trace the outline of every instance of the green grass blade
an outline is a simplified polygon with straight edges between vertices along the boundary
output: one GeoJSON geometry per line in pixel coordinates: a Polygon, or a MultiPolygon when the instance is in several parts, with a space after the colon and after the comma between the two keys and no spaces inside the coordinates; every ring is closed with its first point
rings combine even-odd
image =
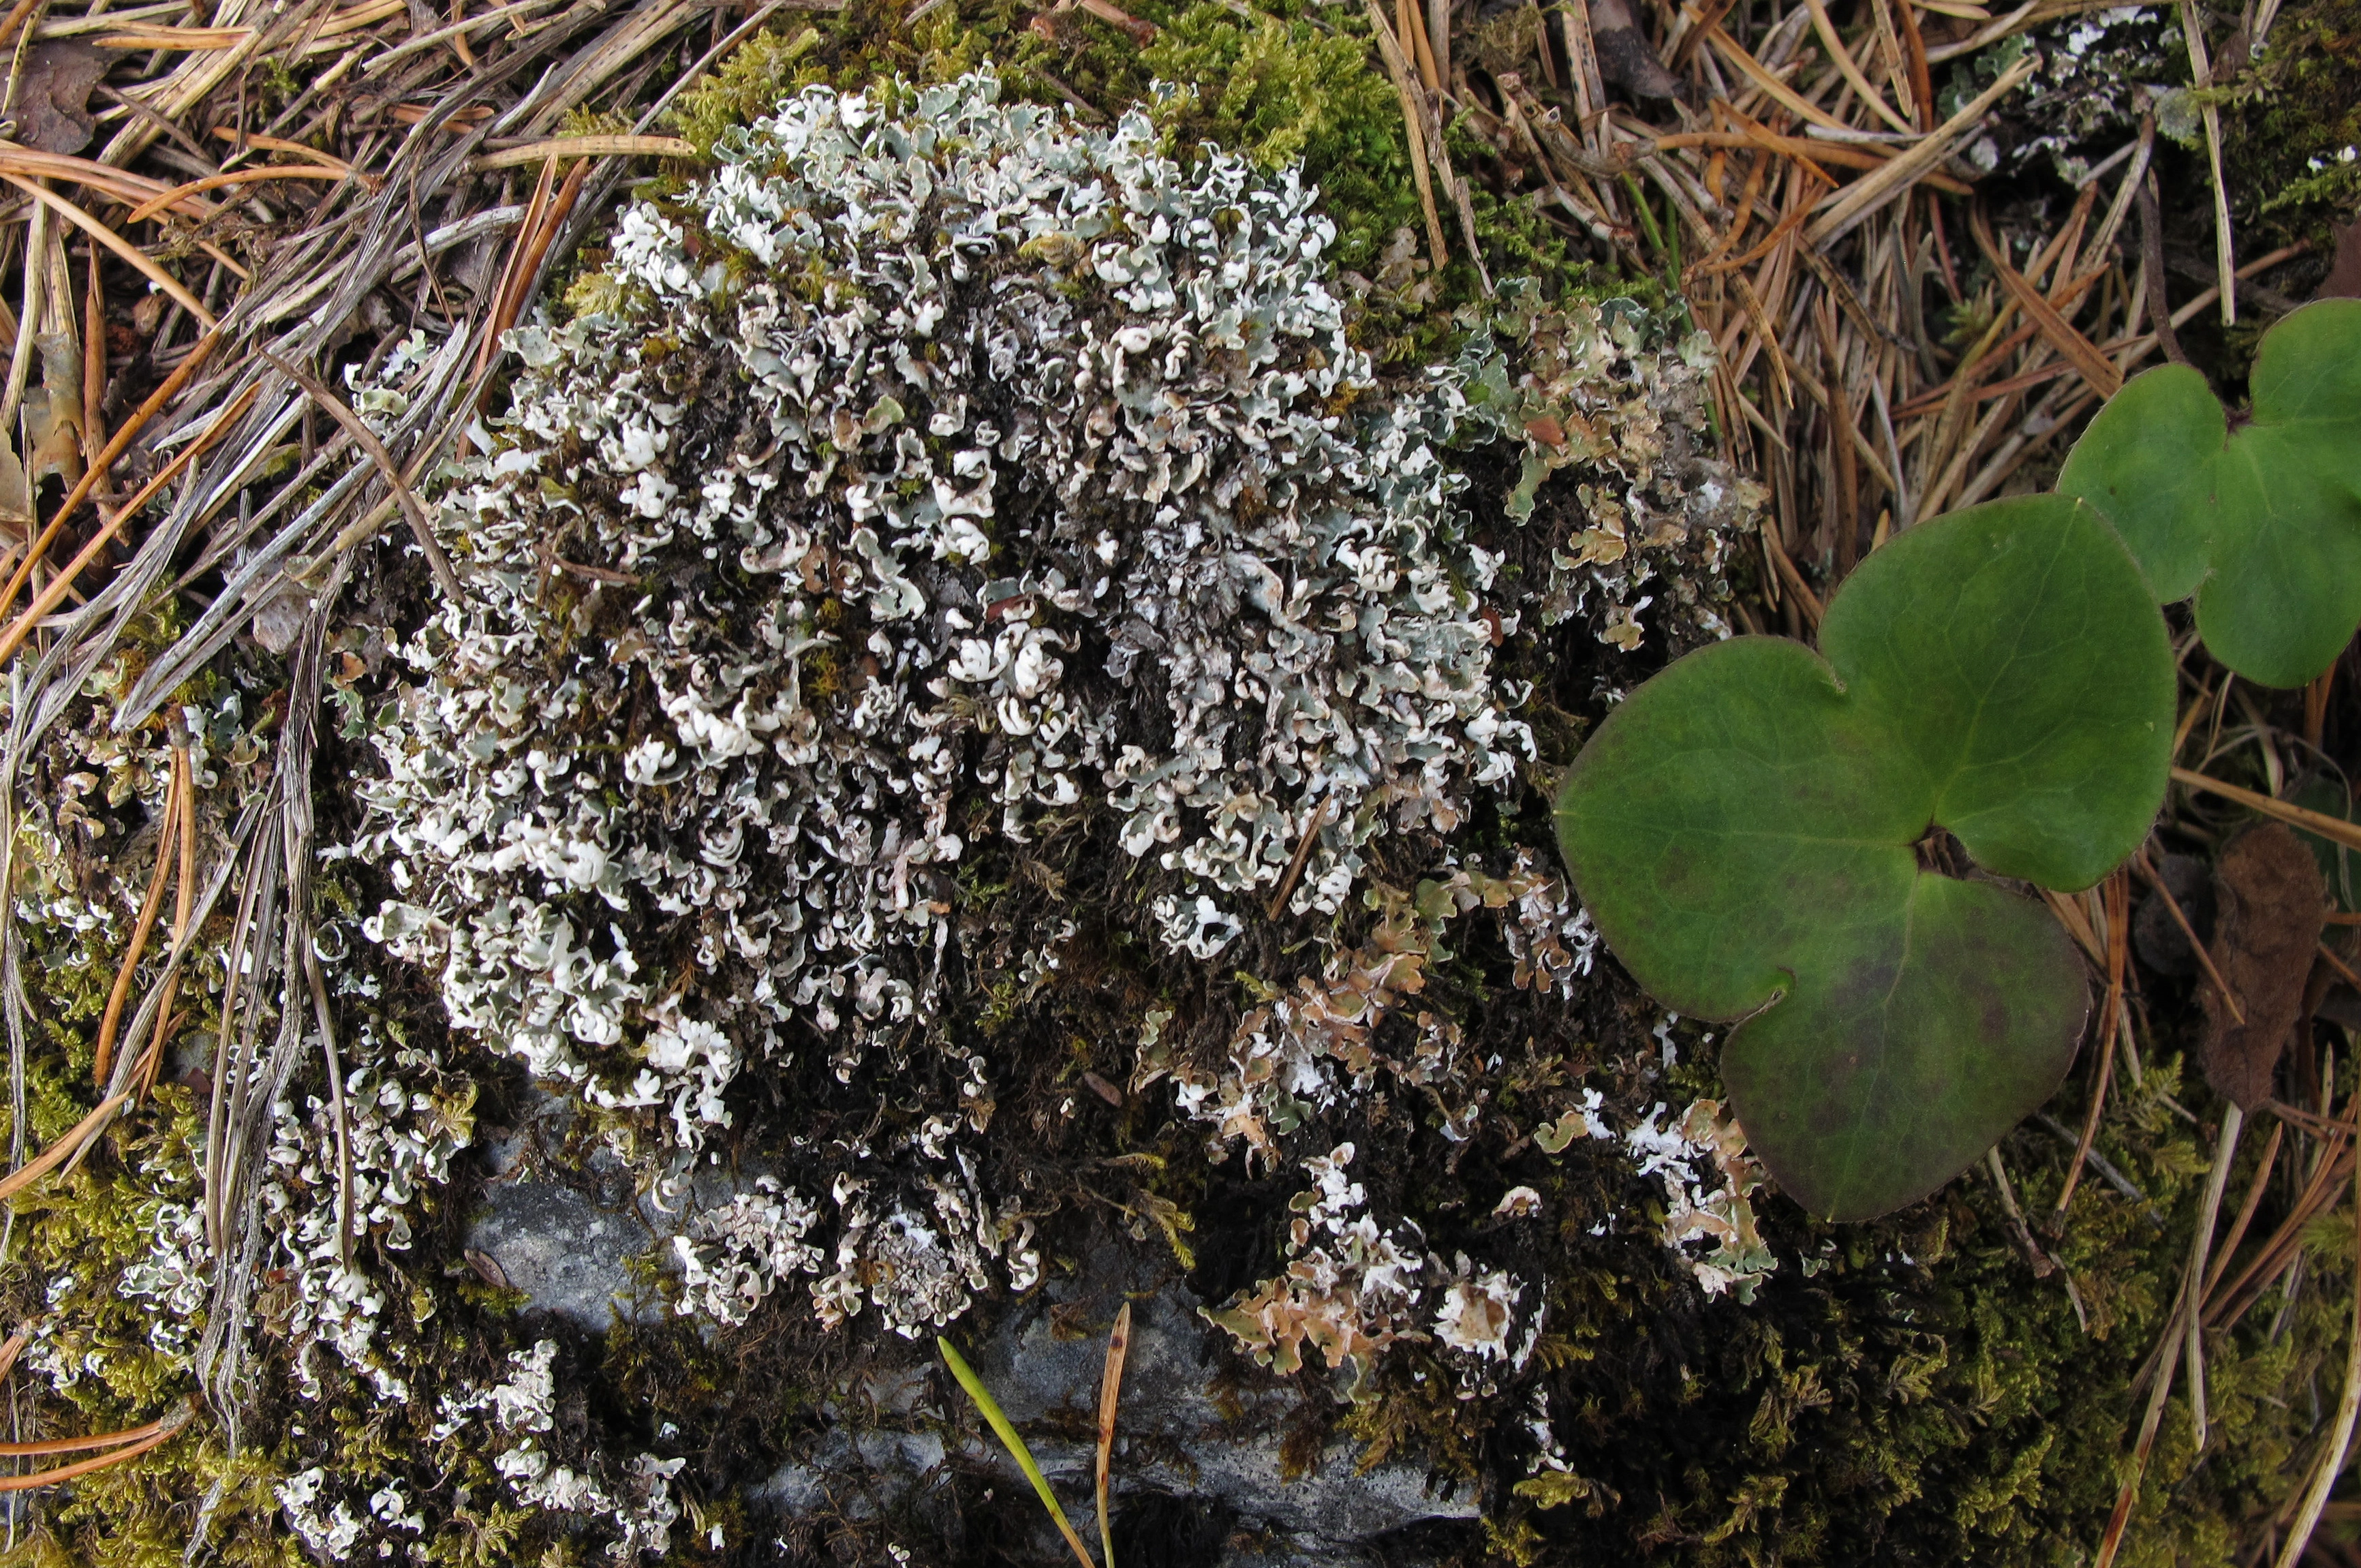
{"type": "Polygon", "coordinates": [[[1003,1444],[1027,1478],[1066,1541],[1084,1568],[1098,1568],[1076,1530],[1072,1527],[1026,1443],[978,1376],[947,1338],[938,1336],[938,1347],[951,1373],[974,1403],[1003,1444]]]}

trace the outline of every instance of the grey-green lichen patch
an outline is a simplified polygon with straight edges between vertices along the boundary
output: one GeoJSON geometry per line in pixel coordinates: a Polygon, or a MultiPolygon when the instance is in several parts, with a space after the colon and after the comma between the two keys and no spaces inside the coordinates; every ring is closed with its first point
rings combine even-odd
{"type": "MultiPolygon", "coordinates": [[[[0,1279],[10,1323],[27,1335],[15,1365],[23,1435],[122,1430],[200,1405],[197,1417],[160,1449],[31,1498],[12,1561],[170,1564],[194,1550],[242,1565],[345,1559],[356,1546],[415,1562],[499,1562],[507,1549],[657,1547],[676,1508],[656,1464],[568,1432],[555,1460],[511,1457],[497,1423],[468,1406],[505,1332],[472,1276],[448,1274],[453,1161],[474,1139],[480,1063],[455,1063],[439,1018],[422,1027],[414,996],[388,993],[385,964],[358,933],[352,891],[335,864],[322,868],[315,932],[339,1028],[343,1116],[335,1113],[314,1037],[301,1066],[280,1075],[249,1056],[247,1085],[265,1105],[237,1432],[203,1405],[203,1368],[223,1351],[215,1286],[224,1264],[205,1220],[208,1102],[243,1028],[222,1039],[232,922],[219,902],[200,927],[161,1028],[119,1031],[115,1056],[155,1054],[158,1082],[130,1103],[85,1158],[16,1195],[0,1279]]],[[[235,649],[153,721],[115,732],[115,705],[167,626],[127,641],[26,751],[8,849],[13,978],[24,986],[25,1151],[54,1144],[100,1097],[92,1074],[101,1022],[159,854],[176,861],[179,837],[161,833],[175,746],[185,751],[194,808],[192,869],[208,885],[252,845],[283,695],[253,649],[235,649]]],[[[169,897],[127,990],[126,1021],[161,980],[176,901],[169,897]]],[[[253,1017],[267,1039],[285,999],[272,995],[253,1017]]]]}
{"type": "MultiPolygon", "coordinates": [[[[730,1322],[796,1277],[827,1324],[872,1310],[904,1335],[950,1322],[983,1289],[1027,1290],[1040,1268],[1020,1195],[988,1186],[983,1152],[999,1092],[978,1017],[961,874],[984,858],[1092,833],[1128,869],[1112,916],[1164,967],[1219,974],[1273,918],[1307,921],[1331,976],[1329,999],[1247,1014],[1228,1059],[1174,1066],[1180,1108],[1279,1165],[1302,1155],[1283,1135],[1372,1091],[1378,1070],[1465,1102],[1455,1136],[1478,1114],[1483,1069],[1438,1022],[1406,1059],[1378,1058],[1352,1026],[1337,1027],[1366,950],[1332,934],[1387,903],[1373,865],[1406,854],[1436,866],[1443,913],[1484,905],[1531,954],[1531,982],[1570,987],[1587,929],[1532,849],[1499,881],[1454,846],[1481,802],[1514,789],[1538,757],[1510,657],[1577,623],[1611,646],[1719,635],[1718,564],[1758,498],[1693,449],[1706,350],[1658,346],[1640,312],[1549,311],[1521,291],[1475,319],[1457,364],[1389,384],[1351,339],[1315,191],[1222,154],[1175,165],[1143,113],[1104,130],[1020,103],[983,72],[946,85],[850,96],[815,88],[714,145],[722,166],[673,205],[631,207],[568,323],[518,334],[524,371],[480,453],[436,479],[437,527],[467,589],[399,645],[409,674],[377,714],[360,854],[393,884],[368,934],[431,973],[452,1022],[607,1117],[610,1148],[668,1203],[724,1133],[816,1175],[692,1213],[673,1254],[693,1305],[730,1322]],[[790,1070],[800,1054],[894,1114],[823,1151],[783,1124],[741,1126],[733,1084],[790,1070]],[[1454,445],[1504,444],[1523,474],[1497,518],[1470,512],[1454,445]],[[1585,526],[1536,516],[1538,487],[1571,469],[1585,526]],[[1292,1043],[1257,1046],[1272,1016],[1292,1043]]],[[[1071,917],[994,930],[993,981],[1031,997],[1055,986],[1079,934],[1071,917]]],[[[1502,1353],[1434,1263],[1416,1315],[1479,1357],[1502,1353]]],[[[1420,920],[1405,908],[1379,921],[1379,947],[1420,920]]]]}

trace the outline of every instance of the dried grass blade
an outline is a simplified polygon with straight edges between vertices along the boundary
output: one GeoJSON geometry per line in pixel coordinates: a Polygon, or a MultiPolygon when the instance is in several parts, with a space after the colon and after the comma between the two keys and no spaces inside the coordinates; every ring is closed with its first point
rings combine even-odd
{"type": "Polygon", "coordinates": [[[2202,1453],[2206,1444],[2208,1434],[2202,1283],[2207,1273],[2213,1230],[2243,1126],[2243,1112],[2233,1102],[2224,1107],[2214,1154],[2201,1204],[2180,1308],[2190,1388],[2195,1448],[2202,1453]]]}
{"type": "Polygon", "coordinates": [[[2112,396],[2123,385],[2123,377],[2110,360],[2055,309],[2026,275],[2010,266],[1996,246],[1988,224],[1980,209],[1971,217],[1971,227],[1988,262],[2020,310],[2037,331],[2101,396],[2112,396]]]}
{"type": "Polygon", "coordinates": [[[349,172],[353,166],[342,159],[299,141],[251,132],[241,133],[236,126],[216,126],[214,133],[216,137],[233,144],[232,159],[244,156],[254,149],[280,152],[305,157],[317,163],[349,172]]]}
{"type": "MultiPolygon", "coordinates": [[[[2224,1328],[2237,1321],[2299,1248],[2303,1231],[2333,1204],[2335,1189],[2353,1162],[2349,1141],[2352,1129],[2349,1121],[2334,1124],[2324,1132],[2311,1129],[2323,1140],[2323,1150],[2301,1195],[2276,1230],[2253,1258],[2224,1285],[2216,1288],[2204,1310],[2208,1327],[2224,1328]]],[[[2275,1114],[2306,1126],[2311,1119],[2293,1108],[2275,1109],[2275,1114]]]]}
{"type": "Polygon", "coordinates": [[[152,258],[78,206],[32,182],[12,173],[0,170],[0,180],[5,180],[76,225],[151,280],[210,333],[217,324],[217,321],[197,298],[152,258]]]}
{"type": "Polygon", "coordinates": [[[2290,1527],[2275,1568],[2294,1568],[2303,1559],[2334,1484],[2342,1470],[2350,1447],[2357,1415],[2361,1417],[2361,1162],[2355,1168],[2356,1247],[2356,1289],[2345,1369],[2332,1434],[2310,1476],[2297,1514],[2290,1527]]]}
{"type": "Polygon", "coordinates": [[[129,1097],[126,1092],[109,1096],[40,1155],[0,1181],[0,1201],[5,1201],[40,1179],[76,1153],[103,1129],[129,1097]]]}
{"type": "Polygon", "coordinates": [[[1422,122],[1424,115],[1407,62],[1377,0],[1363,0],[1384,64],[1395,85],[1403,114],[1412,172],[1427,228],[1432,263],[1438,273],[1445,266],[1448,254],[1433,192],[1422,122]]]}
{"type": "Polygon", "coordinates": [[[1800,118],[1832,130],[1850,133],[1851,127],[1796,93],[1717,24],[1707,29],[1707,36],[1716,52],[1747,76],[1764,93],[1800,118]]]}
{"type": "Polygon", "coordinates": [[[681,137],[646,135],[609,134],[580,136],[543,140],[488,154],[473,161],[471,168],[478,171],[528,166],[549,159],[619,156],[642,156],[689,158],[696,156],[695,145],[681,137]]]}
{"type": "MultiPolygon", "coordinates": [[[[98,251],[93,247],[89,254],[83,312],[83,353],[82,399],[83,451],[86,468],[97,462],[102,446],[104,393],[106,386],[107,342],[105,329],[105,299],[98,251]]],[[[94,486],[105,482],[103,474],[94,486]]]]}
{"type": "Polygon", "coordinates": [[[354,1214],[354,1188],[349,1115],[331,1006],[313,933],[305,931],[302,945],[308,985],[320,1034],[336,1146],[338,1184],[337,1207],[339,1258],[348,1269],[352,1266],[355,1237],[354,1214]]]}
{"type": "Polygon", "coordinates": [[[108,998],[95,1046],[93,1075],[94,1085],[105,1083],[123,1009],[162,903],[172,867],[171,840],[176,838],[181,804],[178,773],[180,762],[177,752],[158,837],[155,867],[108,998]]]}
{"type": "Polygon", "coordinates": [[[539,230],[555,184],[557,159],[545,159],[492,296],[492,310],[487,320],[484,337],[479,345],[474,373],[479,380],[488,373],[498,347],[502,318],[509,315],[509,299],[522,285],[519,281],[523,256],[539,230]]]}
{"type": "Polygon", "coordinates": [[[266,33],[257,30],[236,48],[191,53],[167,76],[138,90],[149,113],[126,124],[100,152],[98,162],[119,165],[138,155],[165,134],[164,126],[181,119],[225,82],[256,52],[266,33]]]}
{"type": "Polygon", "coordinates": [[[90,40],[93,48],[128,50],[207,51],[239,48],[254,37],[251,27],[167,27],[132,24],[90,40]]]}
{"type": "MultiPolygon", "coordinates": [[[[184,951],[190,939],[195,892],[195,804],[192,763],[186,744],[177,744],[173,747],[180,799],[179,828],[179,870],[175,891],[175,916],[172,930],[174,954],[184,951]]],[[[164,976],[151,1042],[133,1079],[134,1091],[143,1097],[152,1089],[160,1067],[173,1020],[171,1010],[181,975],[176,966],[164,976]]]]}
{"type": "Polygon", "coordinates": [[[133,209],[125,219],[126,224],[148,221],[184,198],[219,189],[283,179],[315,180],[335,181],[354,177],[350,166],[314,165],[278,165],[252,168],[207,176],[167,191],[133,209]]]}
{"type": "Polygon", "coordinates": [[[1095,1462],[1095,1493],[1104,1568],[1115,1568],[1110,1516],[1110,1475],[1112,1452],[1115,1434],[1122,1378],[1128,1350],[1133,1306],[1127,1299],[1120,1307],[1110,1334],[1104,1370],[1098,1420],[1095,1462]]]}
{"type": "Polygon", "coordinates": [[[1829,52],[1833,64],[1861,103],[1894,130],[1906,134],[1916,134],[1917,127],[1888,106],[1853,58],[1829,16],[1823,0],[1806,0],[1816,31],[1829,52]]]}
{"type": "MultiPolygon", "coordinates": [[[[502,299],[488,326],[488,341],[495,345],[522,313],[540,276],[544,263],[561,229],[576,205],[593,163],[588,159],[576,161],[544,213],[537,227],[521,231],[518,267],[506,297],[502,299]]],[[[554,159],[544,168],[555,168],[554,159]]]]}
{"type": "MultiPolygon", "coordinates": [[[[135,203],[170,188],[166,182],[69,155],[47,153],[0,141],[0,171],[13,172],[29,179],[60,179],[79,183],[127,204],[135,203]]],[[[214,204],[192,198],[182,199],[192,217],[210,217],[220,209],[214,204]]]]}
{"type": "Polygon", "coordinates": [[[2081,906],[2072,897],[2048,889],[2041,889],[2046,901],[2062,926],[2095,965],[2106,966],[2109,961],[2106,945],[2101,942],[2081,906]]]}
{"type": "Polygon", "coordinates": [[[2192,70],[2193,86],[2202,102],[2202,122],[2205,130],[2214,219],[2219,295],[2223,323],[2226,325],[2236,323],[2234,244],[2223,164],[2223,141],[2219,106],[2207,96],[2213,86],[2212,68],[2204,35],[2202,16],[2193,0],[2180,0],[2181,33],[2192,70]]]}
{"type": "Polygon", "coordinates": [[[1809,216],[1820,187],[1838,189],[1837,182],[1807,159],[1790,153],[1796,160],[1801,177],[1807,181],[1799,196],[1764,239],[1741,256],[1696,269],[1696,276],[1701,279],[1752,269],[1776,249],[1809,216]]]}
{"type": "Polygon", "coordinates": [[[2177,1360],[2168,1355],[2155,1376],[2134,1450],[2093,1563],[2093,1568],[2112,1568],[2137,1498],[2160,1422],[2163,1409],[2169,1396],[2178,1365],[2177,1360]]]}
{"type": "Polygon", "coordinates": [[[1569,58],[1579,133],[1584,145],[1595,155],[1600,151],[1598,122],[1606,111],[1606,93],[1586,4],[1567,4],[1558,8],[1561,30],[1569,58]]]}
{"type": "MultiPolygon", "coordinates": [[[[2090,1105],[2071,1163],[2054,1205],[2049,1224],[2053,1231],[2063,1223],[2092,1147],[2105,1104],[2114,1055],[2112,1044],[2124,1003],[2128,955],[2128,883],[2125,872],[2120,867],[2105,880],[2103,900],[2107,925],[2106,960],[2108,987],[2098,1029],[2094,1036],[2101,1053],[2090,1105]]],[[[2242,1235],[2247,1215],[2242,1218],[2233,1235],[2242,1235]]],[[[2275,1154],[2279,1134],[2275,1127],[2270,1147],[2275,1154]]]]}
{"type": "Polygon", "coordinates": [[[1428,93],[1440,91],[1442,83],[1433,57],[1431,39],[1424,24],[1424,16],[1417,0],[1397,0],[1397,38],[1410,40],[1404,52],[1414,59],[1419,78],[1428,93]]]}
{"type": "Polygon", "coordinates": [[[1927,126],[1917,123],[1922,101],[1914,82],[1909,54],[1903,46],[1888,0],[1872,0],[1871,10],[1876,38],[1884,60],[1884,73],[1894,93],[1895,101],[1905,118],[1913,122],[1912,129],[1923,131],[1927,126]]]}
{"type": "Polygon", "coordinates": [[[1848,233],[1872,214],[1903,193],[1937,167],[1957,139],[1981,123],[1991,108],[2029,79],[2037,67],[2037,57],[2029,55],[2015,63],[1982,93],[1936,130],[1876,171],[1830,197],[1822,217],[1806,232],[1806,244],[1821,248],[1848,233]]]}
{"type": "Polygon", "coordinates": [[[2284,1119],[2275,1119],[2273,1129],[2240,1210],[2210,1269],[2204,1286],[2204,1293],[2209,1299],[2227,1268],[2258,1210],[2276,1165],[2276,1159],[2283,1143],[2286,1127],[2284,1119]]]}
{"type": "MultiPolygon", "coordinates": [[[[588,99],[604,83],[665,37],[706,11],[701,5],[649,0],[625,10],[622,19],[576,55],[572,65],[553,90],[528,101],[534,112],[522,128],[530,136],[545,136],[560,123],[566,114],[588,99]]],[[[511,126],[525,104],[501,119],[511,126]]]]}
{"type": "Polygon", "coordinates": [[[2348,848],[2361,850],[2361,826],[2231,784],[2187,768],[2176,766],[2172,770],[2172,780],[2196,789],[2216,795],[2348,848]]]}

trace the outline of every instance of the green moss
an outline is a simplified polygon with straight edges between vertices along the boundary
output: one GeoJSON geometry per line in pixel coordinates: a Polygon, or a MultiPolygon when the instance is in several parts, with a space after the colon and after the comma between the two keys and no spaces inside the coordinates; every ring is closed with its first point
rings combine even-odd
{"type": "Polygon", "coordinates": [[[1315,20],[1306,5],[1281,5],[1277,16],[1205,3],[1182,10],[1142,55],[1142,65],[1154,78],[1184,86],[1158,114],[1159,126],[1176,151],[1207,141],[1242,154],[1266,171],[1301,161],[1307,180],[1320,187],[1340,230],[1334,255],[1340,267],[1367,271],[1397,230],[1422,225],[1399,101],[1385,76],[1370,68],[1366,25],[1356,12],[1345,7],[1323,7],[1315,20]]]}
{"type": "MultiPolygon", "coordinates": [[[[782,96],[816,82],[854,91],[895,81],[941,82],[990,62],[1016,96],[1105,119],[1147,103],[1171,155],[1186,161],[1202,143],[1241,154],[1265,171],[1298,163],[1339,231],[1331,254],[1339,269],[1375,277],[1400,235],[1410,234],[1422,258],[1424,229],[1400,100],[1376,59],[1367,17],[1360,8],[1279,0],[1254,8],[1216,0],[1138,0],[1129,10],[1159,30],[1143,49],[1119,29],[1081,12],[1041,14],[1017,0],[934,12],[906,27],[901,5],[860,0],[814,28],[800,22],[751,39],[682,100],[674,115],[678,131],[705,153],[731,127],[769,111],[782,96]]],[[[1463,128],[1453,128],[1451,152],[1468,181],[1477,236],[1492,277],[1534,276],[1551,295],[1630,293],[1635,280],[1573,257],[1564,234],[1528,200],[1496,198],[1480,173],[1494,150],[1463,128]]],[[[1446,194],[1440,203],[1453,263],[1430,300],[1424,334],[1381,333],[1390,360],[1436,347],[1451,310],[1478,298],[1481,287],[1446,194]]]]}
{"type": "Polygon", "coordinates": [[[2347,161],[2350,148],[2361,144],[2361,5],[2355,0],[2295,0],[2278,13],[2266,52],[2250,75],[2224,94],[2224,174],[2241,262],[2287,243],[2308,242],[2323,257],[2334,251],[2332,226],[2361,219],[2361,159],[2347,161]]]}
{"type": "MultiPolygon", "coordinates": [[[[2113,1507],[2145,1402],[2133,1380],[2161,1336],[2176,1294],[2209,1158],[2205,1137],[2169,1108],[2184,1093],[2176,1059],[2151,1065],[2139,1090],[2120,1085],[2100,1144],[2165,1216],[2092,1179],[2081,1188],[2060,1234],[2045,1240],[2064,1271],[2037,1277],[1988,1177],[1969,1177],[1929,1202],[1867,1225],[1820,1227],[1775,1199],[1763,1206],[1763,1228],[1783,1262],[1750,1310],[1703,1301],[1644,1234],[1618,1243],[1642,1217],[1612,1163],[1586,1165],[1579,1144],[1540,1173],[1520,1167],[1559,1224],[1548,1258],[1550,1330],[1535,1351],[1570,1470],[1536,1473],[1486,1512],[1492,1558],[1520,1563],[1806,1564],[2072,1565],[2089,1562],[2113,1507]]],[[[2142,1568],[2239,1560],[2253,1526],[2298,1486],[2317,1443],[2314,1398],[2332,1403],[2351,1305],[2352,1224],[2341,1214],[2309,1238],[2311,1279],[2278,1337],[2276,1289],[2236,1326],[2208,1337],[2209,1443],[2198,1453],[2185,1391],[2170,1400],[2119,1562],[2142,1568]]],[[[1444,1474],[1474,1479],[1488,1463],[1504,1413],[1470,1399],[1440,1360],[1399,1354],[1384,1365],[1380,1396],[1346,1414],[1367,1460],[1424,1453],[1444,1474]]],[[[2037,1219],[2052,1206],[2070,1152],[2048,1132],[2028,1126],[2002,1146],[2019,1201],[2037,1219]]],[[[1713,1089],[1710,1048],[1688,1042],[1663,1095],[1713,1089]]],[[[1422,1183],[1430,1234],[1448,1224],[1460,1183],[1422,1183]]],[[[2262,1139],[2244,1143],[2229,1189],[2234,1203],[2257,1174],[2262,1139]]],[[[1510,1172],[1476,1173],[1461,1170],[1466,1191],[1489,1191],[1510,1172]]],[[[2052,1113],[2072,1120],[2072,1091],[2052,1113]]]]}
{"type": "Polygon", "coordinates": [[[673,115],[676,132],[695,146],[699,157],[709,157],[716,143],[730,129],[746,125],[773,110],[797,85],[797,65],[819,40],[818,28],[799,25],[787,31],[760,31],[725,59],[713,73],[684,94],[673,115]]]}

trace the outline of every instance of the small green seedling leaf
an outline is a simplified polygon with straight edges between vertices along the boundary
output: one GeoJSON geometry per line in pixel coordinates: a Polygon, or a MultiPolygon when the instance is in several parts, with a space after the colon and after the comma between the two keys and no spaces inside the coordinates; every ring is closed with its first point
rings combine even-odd
{"type": "Polygon", "coordinates": [[[982,1380],[948,1339],[938,1335],[938,1348],[946,1364],[1034,1488],[1045,1508],[1083,1568],[1098,1568],[1072,1526],[1020,1434],[1016,1431],[982,1380]]]}
{"type": "Polygon", "coordinates": [[[2235,431],[2197,372],[2182,365],[2152,370],[2129,382],[2095,417],[2060,472],[2059,491],[2086,500],[2113,523],[2138,559],[2159,603],[2196,595],[2197,627],[2215,657],[2240,674],[2272,687],[2300,685],[2325,669],[2361,625],[2361,301],[2327,299],[2291,313],[2264,334],[2252,374],[2253,419],[2235,431]]]}
{"type": "Polygon", "coordinates": [[[2125,546],[2090,509],[2056,496],[1994,502],[1919,526],[1871,555],[1828,606],[1819,654],[1781,638],[1742,637],[1688,654],[1646,684],[1607,719],[1572,767],[1557,808],[1561,846],[1582,898],[1618,958],[1664,1005],[1707,1020],[1744,1020],[1726,1042],[1721,1070],[1751,1145],[1786,1190],[1818,1214],[1861,1220],[1917,1200],[1964,1168],[2052,1091],[2069,1066],[2090,999],[2080,964],[2048,912],[2008,889],[1921,863],[1931,828],[1946,828],[1983,871],[2066,890],[2092,885],[2140,843],[2163,797],[2173,716],[2173,668],[2165,628],[2125,546]]]}

